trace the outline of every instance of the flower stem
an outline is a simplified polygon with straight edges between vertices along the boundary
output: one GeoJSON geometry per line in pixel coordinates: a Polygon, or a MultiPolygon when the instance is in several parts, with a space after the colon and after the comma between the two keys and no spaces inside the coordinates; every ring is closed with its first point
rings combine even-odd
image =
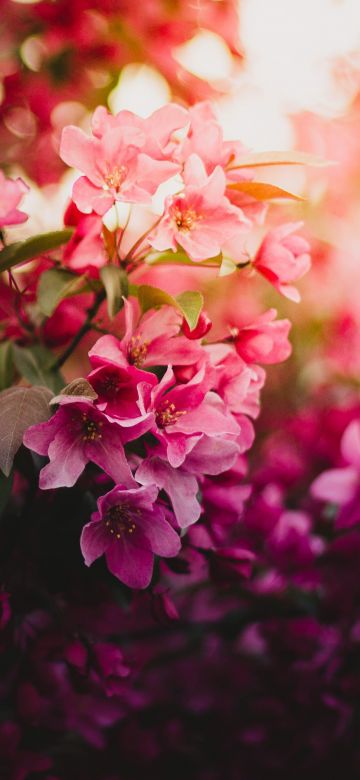
{"type": "Polygon", "coordinates": [[[68,346],[60,356],[56,359],[51,368],[54,371],[62,367],[79,343],[83,337],[92,327],[92,320],[96,315],[102,302],[106,299],[106,291],[103,289],[96,294],[93,305],[88,309],[86,318],[83,324],[73,338],[68,346]]]}

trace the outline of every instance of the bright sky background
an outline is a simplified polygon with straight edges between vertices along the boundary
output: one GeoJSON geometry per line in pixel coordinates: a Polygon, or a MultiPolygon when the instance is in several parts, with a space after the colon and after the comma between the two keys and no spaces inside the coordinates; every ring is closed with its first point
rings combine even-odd
{"type": "MultiPolygon", "coordinates": [[[[200,32],[193,40],[177,51],[178,60],[196,74],[225,86],[229,94],[217,100],[217,109],[227,138],[240,138],[248,146],[258,150],[291,148],[294,142],[292,127],[288,115],[306,109],[333,117],[344,112],[351,98],[360,86],[360,0],[240,0],[240,40],[246,58],[234,74],[231,56],[222,39],[211,33],[200,32]],[[343,61],[341,83],[334,75],[336,62],[343,61]]],[[[145,117],[170,99],[170,91],[164,78],[148,66],[132,64],[124,69],[118,85],[110,96],[110,108],[115,112],[126,107],[145,117]]],[[[35,217],[24,226],[24,230],[34,229],[33,220],[41,222],[37,229],[57,227],[53,223],[55,213],[53,201],[32,187],[32,198],[36,199],[35,217]]],[[[64,202],[71,187],[73,176],[69,173],[64,178],[62,190],[57,186],[54,197],[64,202]]],[[[302,172],[298,171],[294,186],[302,188],[302,172]]],[[[286,187],[287,180],[278,182],[286,187]]],[[[33,213],[29,202],[26,209],[33,213]]]]}
{"type": "MultiPolygon", "coordinates": [[[[196,74],[221,82],[227,82],[233,95],[219,101],[219,110],[227,136],[241,137],[244,142],[257,149],[290,147],[292,143],[292,133],[287,114],[305,109],[332,116],[342,113],[355,89],[355,79],[349,75],[340,85],[334,77],[335,62],[341,58],[350,65],[356,52],[360,71],[360,0],[240,0],[240,37],[245,53],[245,63],[236,74],[231,73],[231,60],[224,42],[213,34],[201,33],[177,52],[178,59],[196,74]]],[[[116,110],[126,106],[145,115],[169,98],[165,81],[143,66],[139,72],[130,65],[111,99],[111,107],[116,110]]]]}

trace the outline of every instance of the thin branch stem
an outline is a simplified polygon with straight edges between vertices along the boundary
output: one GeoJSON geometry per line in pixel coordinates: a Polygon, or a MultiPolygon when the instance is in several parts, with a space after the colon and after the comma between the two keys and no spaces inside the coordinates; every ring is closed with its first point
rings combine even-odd
{"type": "Polygon", "coordinates": [[[60,356],[55,361],[51,368],[54,371],[62,367],[87,332],[92,329],[92,320],[96,315],[102,302],[106,299],[106,290],[102,290],[97,293],[93,305],[88,310],[86,319],[68,346],[60,356]]]}

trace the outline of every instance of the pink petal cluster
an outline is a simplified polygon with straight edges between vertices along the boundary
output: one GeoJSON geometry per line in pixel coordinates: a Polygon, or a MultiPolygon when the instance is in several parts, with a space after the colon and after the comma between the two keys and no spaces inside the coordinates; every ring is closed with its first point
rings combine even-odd
{"type": "Polygon", "coordinates": [[[63,129],[60,152],[62,159],[69,165],[79,169],[84,174],[75,184],[73,190],[73,200],[81,212],[103,214],[117,201],[137,203],[151,203],[151,198],[160,184],[177,172],[180,168],[175,162],[167,161],[167,148],[172,132],[186,123],[186,112],[176,105],[162,108],[148,120],[143,120],[128,111],[121,112],[114,117],[100,107],[94,114],[91,138],[76,126],[69,126],[63,129]]]}
{"type": "MultiPolygon", "coordinates": [[[[80,170],[84,175],[75,182],[72,197],[77,209],[89,217],[78,220],[75,233],[65,253],[65,263],[74,270],[92,272],[95,276],[106,261],[106,249],[102,233],[102,218],[116,202],[128,203],[129,213],[124,225],[118,231],[117,252],[121,260],[137,263],[150,253],[183,253],[193,263],[201,263],[212,258],[231,257],[238,263],[249,263],[248,240],[255,223],[263,222],[267,205],[241,190],[241,184],[254,180],[254,169],[240,167],[247,150],[237,141],[225,141],[221,127],[210,104],[203,102],[188,110],[171,102],[145,119],[124,110],[113,116],[101,105],[93,113],[91,137],[73,125],[65,127],[62,134],[61,155],[66,163],[80,170]],[[132,217],[140,205],[147,208],[148,231],[143,232],[132,217]],[[162,191],[175,193],[164,197],[160,196],[162,191]]],[[[293,283],[307,272],[310,264],[309,246],[305,239],[293,234],[302,223],[290,223],[271,230],[265,237],[252,263],[254,268],[271,282],[280,292],[293,300],[299,300],[299,295],[293,283]]]]}
{"type": "Polygon", "coordinates": [[[267,234],[260,247],[255,258],[253,265],[282,295],[298,303],[301,299],[299,293],[292,283],[302,277],[309,270],[311,263],[309,252],[310,248],[309,243],[303,238],[297,235],[293,235],[295,231],[301,227],[303,223],[288,223],[272,230],[267,234]]]}
{"type": "MultiPolygon", "coordinates": [[[[259,408],[259,392],[264,380],[263,370],[255,364],[246,363],[237,353],[234,344],[203,345],[200,338],[189,338],[182,333],[182,317],[174,308],[165,306],[139,317],[137,303],[125,299],[125,333],[121,340],[109,334],[99,338],[89,353],[91,370],[87,378],[93,397],[62,393],[52,400],[58,409],[48,421],[30,427],[24,435],[24,444],[50,461],[40,471],[40,488],[49,489],[73,486],[89,462],[98,467],[116,486],[98,500],[98,510],[83,531],[81,545],[87,565],[104,553],[111,571],[130,587],[145,588],[151,579],[154,554],[167,557],[177,554],[181,546],[177,528],[186,529],[198,520],[202,511],[202,490],[205,498],[209,480],[229,471],[242,453],[250,447],[253,439],[251,418],[257,415],[259,408]]],[[[235,484],[244,476],[236,471],[235,484]]],[[[208,330],[207,318],[199,330],[208,330]]]]}
{"type": "Polygon", "coordinates": [[[281,362],[287,359],[291,353],[291,346],[288,340],[288,335],[291,325],[290,320],[276,320],[277,312],[275,309],[270,309],[248,325],[232,329],[236,351],[245,362],[250,363],[256,363],[269,364],[281,362]]]}

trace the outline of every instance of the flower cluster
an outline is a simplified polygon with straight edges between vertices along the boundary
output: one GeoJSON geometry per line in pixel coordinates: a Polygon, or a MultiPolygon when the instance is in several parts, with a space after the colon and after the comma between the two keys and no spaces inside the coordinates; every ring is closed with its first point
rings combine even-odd
{"type": "Polygon", "coordinates": [[[47,0],[26,5],[2,0],[2,59],[0,73],[2,95],[0,114],[1,163],[10,164],[19,160],[30,176],[41,185],[58,181],[64,170],[58,155],[58,143],[60,130],[73,116],[76,121],[84,116],[87,109],[106,99],[114,87],[123,67],[133,62],[147,64],[161,73],[176,97],[191,103],[214,93],[214,86],[190,73],[177,59],[177,49],[201,30],[223,36],[234,69],[241,60],[239,44],[239,19],[235,0],[222,0],[218,3],[208,0],[195,4],[182,0],[176,4],[155,0],[145,2],[140,15],[133,3],[120,0],[100,4],[90,0],[76,0],[69,6],[68,0],[55,3],[47,0]]]}
{"type": "MultiPolygon", "coordinates": [[[[167,305],[136,320],[136,302],[125,299],[126,330],[122,340],[105,334],[92,347],[89,354],[92,369],[76,395],[66,389],[51,401],[59,407],[48,421],[29,428],[24,435],[24,444],[42,456],[48,456],[49,461],[40,472],[40,489],[49,489],[74,486],[89,461],[96,464],[116,486],[98,499],[98,509],[81,535],[81,547],[87,565],[104,553],[111,571],[130,587],[146,587],[151,580],[154,554],[167,557],[177,555],[180,549],[180,537],[174,529],[185,529],[197,521],[201,513],[199,498],[205,477],[216,476],[231,469],[253,441],[252,418],[257,416],[259,409],[259,392],[264,380],[263,369],[239,356],[235,344],[202,344],[201,338],[189,338],[181,332],[182,317],[167,305]]],[[[287,324],[272,341],[272,351],[282,357],[288,353],[287,324]]],[[[269,361],[271,330],[263,345],[264,362],[269,361]]],[[[254,325],[256,356],[261,359],[261,346],[254,325]]]]}

